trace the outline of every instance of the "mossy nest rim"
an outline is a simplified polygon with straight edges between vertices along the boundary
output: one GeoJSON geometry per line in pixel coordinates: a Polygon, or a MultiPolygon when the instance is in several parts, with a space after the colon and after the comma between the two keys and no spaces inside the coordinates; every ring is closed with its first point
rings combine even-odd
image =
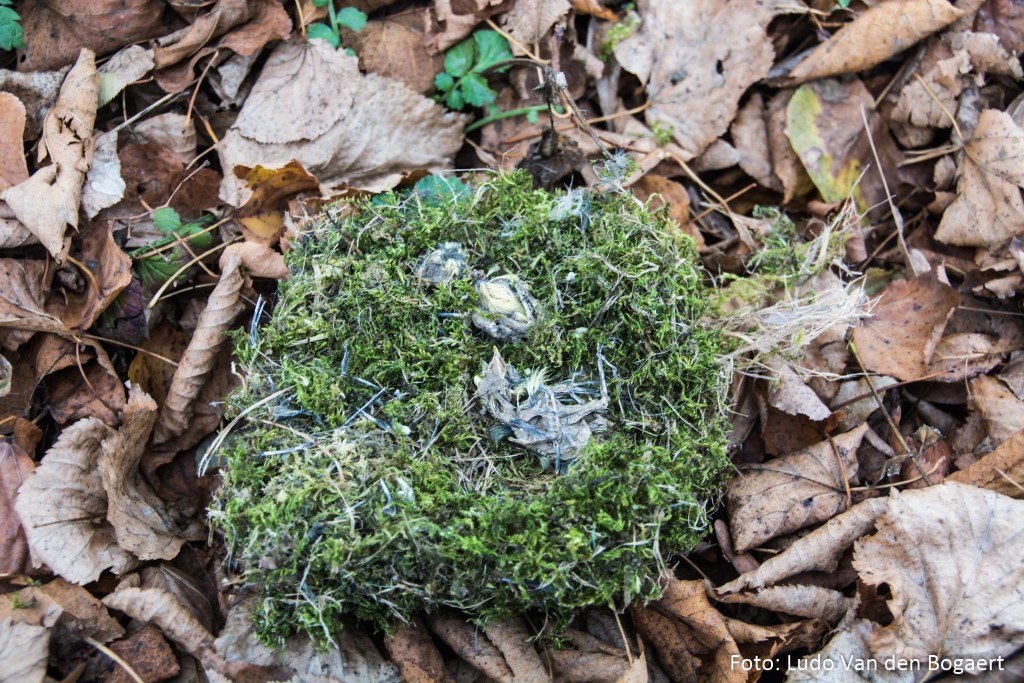
{"type": "Polygon", "coordinates": [[[727,474],[724,423],[726,380],[720,358],[720,334],[711,317],[694,244],[675,224],[626,193],[533,190],[528,174],[492,174],[474,188],[439,181],[330,208],[286,256],[292,275],[280,285],[272,315],[258,309],[249,332],[235,335],[236,369],[244,381],[229,402],[246,420],[220,452],[225,479],[211,508],[211,519],[225,534],[232,562],[264,590],[256,626],[271,641],[302,629],[325,639],[347,614],[389,630],[418,611],[455,606],[481,622],[536,609],[557,629],[587,605],[621,605],[658,596],[667,557],[691,550],[703,535],[727,474]],[[507,375],[506,410],[547,401],[555,421],[509,419],[484,409],[480,391],[496,362],[507,375]],[[592,427],[570,449],[566,415],[574,410],[592,427]],[[489,308],[484,286],[496,281],[498,309],[489,308]],[[548,435],[529,444],[525,433],[548,435]]]}

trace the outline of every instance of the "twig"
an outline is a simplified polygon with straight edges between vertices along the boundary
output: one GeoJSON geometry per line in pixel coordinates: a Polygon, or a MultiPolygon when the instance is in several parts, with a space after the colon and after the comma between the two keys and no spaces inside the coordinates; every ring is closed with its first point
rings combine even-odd
{"type": "Polygon", "coordinates": [[[878,173],[880,177],[888,204],[896,226],[898,242],[906,263],[913,273],[915,277],[919,274],[914,264],[905,240],[904,231],[904,224],[902,216],[894,204],[880,160],[863,103],[860,109],[865,131],[872,151],[878,173]]]}

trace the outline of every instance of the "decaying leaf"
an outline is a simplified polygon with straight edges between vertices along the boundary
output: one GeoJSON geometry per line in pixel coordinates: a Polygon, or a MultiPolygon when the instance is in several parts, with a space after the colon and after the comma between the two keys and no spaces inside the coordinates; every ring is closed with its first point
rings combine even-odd
{"type": "Polygon", "coordinates": [[[753,592],[737,593],[722,596],[717,599],[724,603],[737,604],[745,604],[761,608],[808,618],[821,619],[833,625],[838,624],[856,604],[856,599],[845,597],[842,592],[812,585],[787,585],[766,587],[753,592]]]}
{"type": "Polygon", "coordinates": [[[124,88],[140,79],[154,67],[153,50],[148,50],[139,45],[130,45],[114,55],[101,66],[98,71],[99,79],[99,106],[105,105],[120,93],[124,88]]]}
{"type": "MultiPolygon", "coordinates": [[[[357,60],[319,40],[283,42],[271,55],[233,126],[218,146],[223,166],[281,166],[295,159],[325,186],[352,185],[371,190],[391,188],[407,170],[445,168],[462,142],[464,116],[444,111],[439,105],[399,83],[371,74],[360,74],[357,60]]],[[[232,205],[240,205],[242,193],[238,179],[226,177],[220,193],[232,205]]]]}
{"type": "Polygon", "coordinates": [[[407,683],[449,683],[451,679],[445,669],[443,657],[432,640],[422,620],[415,618],[384,640],[384,645],[391,660],[398,668],[403,681],[407,683]]]}
{"type": "Polygon", "coordinates": [[[23,574],[29,571],[29,547],[20,519],[15,511],[14,506],[17,491],[35,467],[34,462],[16,445],[5,440],[0,445],[0,576],[23,574]]]}
{"type": "Polygon", "coordinates": [[[44,627],[25,624],[13,623],[8,619],[0,619],[0,681],[7,683],[42,683],[46,677],[47,662],[49,653],[49,630],[44,627]]]}
{"type": "Polygon", "coordinates": [[[8,92],[0,92],[0,192],[23,181],[29,177],[25,158],[23,138],[26,121],[26,109],[20,100],[14,95],[8,92]]]}
{"type": "Polygon", "coordinates": [[[430,94],[435,88],[435,76],[444,70],[444,55],[436,53],[431,54],[424,41],[425,34],[431,23],[430,11],[414,9],[377,20],[370,20],[360,32],[345,32],[343,43],[356,51],[365,70],[406,84],[415,91],[424,94],[430,94]]]}
{"type": "Polygon", "coordinates": [[[210,372],[224,338],[224,334],[242,309],[243,305],[240,300],[240,292],[245,280],[240,268],[241,260],[237,255],[226,262],[217,285],[211,294],[187,349],[176,369],[154,432],[154,443],[161,444],[182,433],[188,427],[193,411],[193,404],[203,387],[210,372]]]}
{"type": "Polygon", "coordinates": [[[767,393],[767,402],[774,408],[790,415],[796,415],[803,416],[813,421],[825,421],[832,415],[832,411],[826,406],[822,402],[815,393],[801,378],[790,365],[777,356],[772,356],[767,360],[767,365],[774,375],[767,393]]]}
{"type": "Polygon", "coordinates": [[[454,611],[442,609],[436,613],[427,616],[426,620],[431,631],[446,644],[462,659],[491,679],[504,683],[512,683],[514,679],[512,672],[501,653],[490,640],[454,611]]]}
{"type": "MultiPolygon", "coordinates": [[[[182,671],[174,652],[158,628],[150,624],[143,627],[129,636],[110,644],[110,649],[124,661],[137,676],[145,680],[162,681],[177,675],[182,671]]],[[[107,679],[107,683],[134,683],[134,679],[125,674],[123,669],[115,667],[107,679]]]]}
{"type": "Polygon", "coordinates": [[[82,587],[73,585],[59,577],[44,584],[27,586],[0,602],[0,621],[10,617],[14,622],[49,628],[56,642],[65,643],[90,637],[102,642],[108,642],[124,635],[124,629],[108,612],[101,602],[82,587]]]}
{"type": "MultiPolygon", "coordinates": [[[[518,0],[504,16],[502,22],[503,28],[521,44],[530,45],[541,40],[555,24],[561,18],[570,10],[571,4],[569,0],[518,0]]],[[[515,54],[524,54],[512,41],[511,46],[515,54]]]]}
{"type": "Polygon", "coordinates": [[[118,138],[116,130],[98,135],[94,141],[94,154],[93,161],[86,178],[82,193],[82,207],[89,218],[93,218],[103,209],[113,206],[123,198],[126,185],[121,176],[120,160],[117,155],[117,144],[118,138]]]}
{"type": "Polygon", "coordinates": [[[1016,433],[1001,444],[997,448],[966,468],[948,476],[947,480],[989,489],[1010,497],[1017,498],[1024,498],[1024,431],[1016,433]]]}
{"type": "Polygon", "coordinates": [[[986,375],[982,375],[970,381],[971,396],[974,407],[981,415],[988,430],[988,434],[997,445],[1007,441],[1024,428],[1024,403],[1000,380],[986,375]]]}
{"type": "Polygon", "coordinates": [[[830,518],[848,507],[847,482],[857,476],[856,452],[867,428],[865,424],[856,429],[798,452],[757,465],[739,466],[739,474],[730,481],[726,494],[726,505],[736,551],[743,552],[769,539],[830,518]]]}
{"type": "Polygon", "coordinates": [[[484,628],[484,632],[488,638],[501,652],[516,681],[540,683],[549,679],[543,662],[530,641],[533,635],[520,617],[506,620],[490,622],[484,628]]]}
{"type": "Polygon", "coordinates": [[[276,279],[283,279],[288,276],[289,271],[282,254],[267,245],[254,242],[242,242],[231,245],[224,250],[220,262],[222,271],[230,258],[237,257],[241,262],[241,266],[249,276],[276,279]]]}
{"type": "Polygon", "coordinates": [[[102,601],[107,607],[119,610],[138,620],[155,624],[170,638],[180,645],[187,652],[205,662],[211,661],[210,656],[213,652],[214,638],[189,610],[179,603],[171,593],[157,588],[139,588],[131,585],[131,581],[123,581],[114,592],[106,596],[102,601]]]}
{"type": "Polygon", "coordinates": [[[871,67],[908,48],[929,35],[943,28],[962,16],[963,12],[944,0],[903,0],[897,3],[881,3],[863,12],[850,24],[842,28],[831,38],[817,47],[790,72],[790,78],[800,83],[824,77],[857,72],[871,67]]]}
{"type": "Polygon", "coordinates": [[[853,563],[864,582],[872,585],[887,584],[892,595],[887,604],[895,619],[890,625],[876,629],[870,636],[870,649],[878,660],[893,655],[899,658],[927,661],[928,657],[984,659],[1009,655],[1024,643],[1024,545],[1019,542],[1024,529],[1024,503],[987,490],[954,483],[946,483],[933,487],[889,495],[887,512],[879,519],[877,533],[857,544],[853,563]]]}
{"type": "Polygon", "coordinates": [[[52,571],[70,582],[81,585],[96,580],[106,568],[120,575],[134,567],[138,561],[129,552],[117,545],[114,529],[106,520],[107,499],[97,467],[102,441],[110,433],[110,428],[97,418],[88,418],[77,422],[64,430],[56,442],[45,455],[40,465],[19,490],[15,508],[24,525],[34,566],[48,565],[52,571]]]}
{"type": "Polygon", "coordinates": [[[674,139],[686,154],[686,160],[694,158],[727,130],[735,115],[740,98],[750,85],[764,77],[772,65],[774,51],[766,33],[767,26],[777,12],[776,3],[766,0],[738,0],[724,4],[713,0],[678,2],[674,0],[640,0],[638,8],[643,20],[640,30],[614,47],[615,55],[624,68],[633,73],[646,85],[650,105],[644,113],[648,125],[671,129],[674,139]]]}
{"type": "Polygon", "coordinates": [[[937,271],[931,270],[911,280],[897,281],[889,285],[878,300],[870,316],[861,320],[854,330],[852,339],[865,369],[902,380],[916,380],[926,375],[929,362],[947,323],[959,303],[959,296],[953,288],[938,279],[937,271]]]}
{"type": "Polygon", "coordinates": [[[996,248],[1005,244],[1014,236],[1024,233],[1024,202],[1019,189],[1024,186],[1024,133],[1008,114],[995,110],[987,109],[981,112],[974,133],[964,146],[964,154],[957,199],[946,209],[935,235],[938,240],[954,245],[996,248]]]}
{"type": "MultiPolygon", "coordinates": [[[[546,654],[550,659],[557,680],[567,683],[615,683],[628,674],[629,664],[624,649],[611,645],[588,633],[569,628],[564,635],[573,642],[574,648],[558,650],[549,649],[546,654]]],[[[542,674],[538,671],[531,680],[540,681],[551,680],[546,671],[542,674]]],[[[520,679],[518,675],[514,679],[517,683],[520,679]]]]}

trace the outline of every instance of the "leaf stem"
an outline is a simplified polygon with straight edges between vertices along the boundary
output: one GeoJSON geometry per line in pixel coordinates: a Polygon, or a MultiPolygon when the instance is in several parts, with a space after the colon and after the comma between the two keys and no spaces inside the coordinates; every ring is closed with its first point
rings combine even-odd
{"type": "Polygon", "coordinates": [[[470,124],[465,129],[465,133],[469,133],[478,129],[492,122],[503,119],[528,114],[532,112],[541,112],[547,110],[547,105],[533,105],[535,106],[524,107],[511,110],[498,112],[477,120],[470,124]]]}

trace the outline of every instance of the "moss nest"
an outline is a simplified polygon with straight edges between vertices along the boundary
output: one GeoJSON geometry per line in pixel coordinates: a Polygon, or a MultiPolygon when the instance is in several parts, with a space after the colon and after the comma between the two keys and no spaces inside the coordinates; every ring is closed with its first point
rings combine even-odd
{"type": "Polygon", "coordinates": [[[726,473],[720,334],[711,320],[693,243],[666,218],[626,194],[577,190],[555,194],[532,189],[529,175],[491,175],[475,188],[434,181],[411,192],[386,194],[327,211],[287,256],[292,275],[281,285],[272,314],[258,311],[249,333],[236,335],[235,350],[243,386],[232,396],[233,411],[246,417],[223,448],[224,482],[210,512],[246,578],[265,589],[256,624],[271,641],[301,629],[325,639],[347,614],[388,629],[419,611],[452,605],[482,622],[533,609],[558,629],[585,605],[622,605],[656,597],[667,559],[692,549],[704,533],[726,473]]]}

